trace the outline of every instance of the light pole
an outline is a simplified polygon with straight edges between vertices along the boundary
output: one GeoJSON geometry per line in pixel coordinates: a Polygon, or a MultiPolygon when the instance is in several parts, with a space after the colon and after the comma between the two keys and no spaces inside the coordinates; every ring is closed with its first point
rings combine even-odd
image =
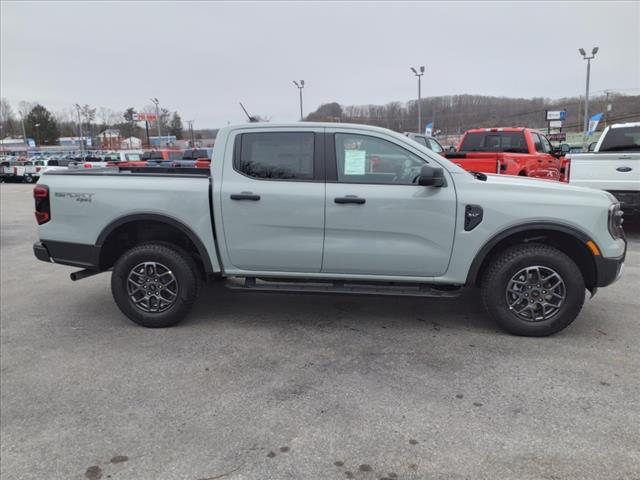
{"type": "Polygon", "coordinates": [[[302,121],[304,117],[303,116],[303,96],[302,91],[304,88],[305,84],[304,80],[300,80],[299,84],[298,82],[294,80],[293,82],[296,87],[298,88],[299,92],[300,113],[300,120],[302,121]]]}
{"type": "Polygon", "coordinates": [[[81,151],[85,150],[84,149],[84,143],[82,127],[81,116],[81,106],[78,104],[74,104],[75,109],[76,107],[78,117],[79,135],[79,142],[81,151]]]}
{"type": "Polygon", "coordinates": [[[588,129],[588,117],[589,95],[590,73],[590,62],[595,56],[599,49],[599,47],[594,47],[591,52],[591,56],[588,56],[583,48],[579,48],[579,52],[583,57],[583,59],[587,60],[586,89],[585,97],[584,118],[583,145],[586,145],[586,140],[588,129]]]}
{"type": "Polygon", "coordinates": [[[422,129],[421,105],[421,78],[424,74],[425,69],[424,65],[419,67],[419,72],[413,67],[411,67],[411,71],[418,77],[418,128],[417,133],[421,133],[422,129]]]}
{"type": "Polygon", "coordinates": [[[40,147],[40,138],[39,131],[40,123],[36,123],[35,125],[37,134],[37,146],[40,147]]]}
{"type": "Polygon", "coordinates": [[[159,105],[159,101],[156,97],[150,99],[155,105],[156,115],[157,129],[158,137],[158,141],[161,145],[161,138],[160,122],[159,105]]]}

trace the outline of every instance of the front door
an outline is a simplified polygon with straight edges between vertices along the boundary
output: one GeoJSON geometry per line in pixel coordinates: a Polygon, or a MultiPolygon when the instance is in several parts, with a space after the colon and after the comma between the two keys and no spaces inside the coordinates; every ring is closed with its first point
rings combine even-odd
{"type": "Polygon", "coordinates": [[[321,268],[324,226],[324,204],[325,194],[322,133],[322,129],[297,129],[278,131],[261,131],[254,128],[237,134],[233,140],[234,156],[233,165],[224,165],[220,196],[226,249],[231,265],[228,270],[283,272],[319,272],[321,268]]]}
{"type": "MultiPolygon", "coordinates": [[[[428,277],[443,275],[448,268],[453,242],[456,213],[456,194],[447,172],[447,185],[443,187],[425,187],[414,183],[422,167],[427,161],[394,141],[366,135],[365,134],[339,133],[328,133],[327,154],[326,219],[322,273],[331,273],[428,277]]],[[[427,160],[432,166],[439,166],[432,160],[427,160]]]]}

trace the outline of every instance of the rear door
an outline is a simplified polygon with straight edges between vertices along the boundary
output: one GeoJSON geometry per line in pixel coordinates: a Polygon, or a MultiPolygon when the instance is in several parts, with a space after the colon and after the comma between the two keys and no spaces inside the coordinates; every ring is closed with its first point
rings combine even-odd
{"type": "MultiPolygon", "coordinates": [[[[452,247],[456,213],[456,196],[452,181],[448,180],[447,186],[440,188],[419,186],[414,181],[428,160],[390,138],[338,131],[332,132],[327,128],[327,147],[326,222],[322,273],[426,277],[442,275],[447,270],[452,247]]],[[[437,161],[429,160],[431,165],[438,167],[437,161]]]]}
{"type": "Polygon", "coordinates": [[[239,130],[228,139],[233,149],[233,163],[224,163],[220,195],[226,249],[231,265],[227,270],[320,273],[322,261],[324,226],[324,202],[325,198],[323,129],[319,128],[279,130],[271,128],[263,130],[252,128],[245,130],[239,130]]]}

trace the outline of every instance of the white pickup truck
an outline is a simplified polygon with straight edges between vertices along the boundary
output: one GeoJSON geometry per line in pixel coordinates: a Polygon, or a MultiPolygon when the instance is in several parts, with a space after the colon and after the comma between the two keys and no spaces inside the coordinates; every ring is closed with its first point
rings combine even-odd
{"type": "Polygon", "coordinates": [[[566,157],[569,161],[569,182],[574,185],[595,188],[611,192],[620,202],[622,208],[627,215],[640,215],[640,122],[632,123],[616,124],[606,127],[592,151],[586,153],[570,154],[566,157]]]}
{"type": "Polygon", "coordinates": [[[220,129],[215,145],[210,168],[118,167],[45,172],[33,190],[40,241],[33,246],[37,259],[84,268],[72,274],[74,280],[112,269],[111,285],[115,302],[130,319],[149,328],[175,325],[188,311],[197,296],[201,279],[219,277],[231,288],[244,291],[456,297],[466,287],[480,287],[487,312],[505,329],[518,335],[543,336],[562,330],[578,316],[586,293],[613,283],[622,273],[626,247],[618,201],[607,192],[530,178],[468,172],[404,135],[369,126],[299,122],[292,124],[250,124],[220,129]]]}

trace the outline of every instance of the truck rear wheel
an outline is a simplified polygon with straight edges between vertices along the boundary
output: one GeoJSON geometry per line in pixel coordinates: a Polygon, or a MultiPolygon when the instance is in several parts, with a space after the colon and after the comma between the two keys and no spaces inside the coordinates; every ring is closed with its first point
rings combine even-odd
{"type": "Polygon", "coordinates": [[[581,310],[585,296],[585,284],[581,271],[572,259],[558,249],[542,244],[523,244],[511,247],[493,259],[485,272],[481,281],[481,295],[486,310],[503,329],[515,335],[532,336],[546,336],[556,333],[571,324],[581,310]]]}
{"type": "Polygon", "coordinates": [[[111,281],[112,294],[120,310],[130,319],[140,325],[151,328],[161,328],[173,326],[183,319],[192,307],[198,292],[198,275],[195,263],[187,253],[178,247],[169,246],[165,243],[148,243],[134,247],[123,254],[114,265],[111,281]]]}

